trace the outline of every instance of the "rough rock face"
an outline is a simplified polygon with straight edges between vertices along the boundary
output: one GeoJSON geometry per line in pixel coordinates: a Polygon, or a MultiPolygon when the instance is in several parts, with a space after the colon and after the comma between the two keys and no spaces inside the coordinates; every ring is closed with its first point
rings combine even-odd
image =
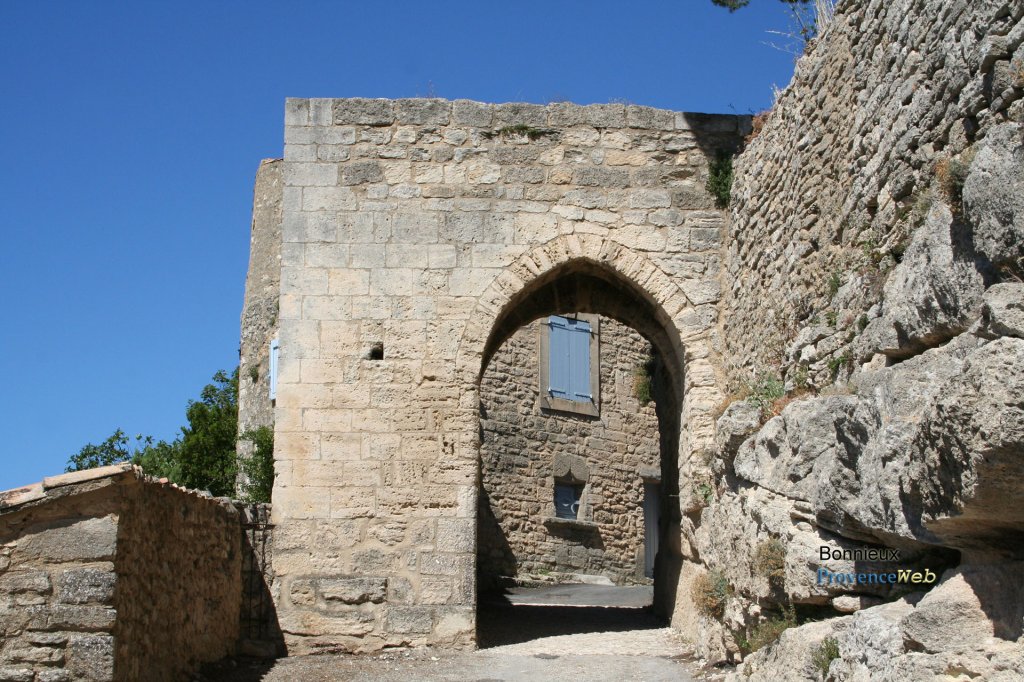
{"type": "Polygon", "coordinates": [[[984,278],[976,265],[968,226],[955,217],[949,206],[937,201],[931,208],[923,224],[913,235],[902,262],[896,266],[884,285],[880,317],[871,321],[857,344],[858,348],[903,358],[921,349],[933,346],[965,330],[971,320],[977,316],[985,286],[984,278]]]}
{"type": "Polygon", "coordinates": [[[791,394],[774,404],[732,403],[720,417],[709,469],[717,474],[714,497],[690,512],[688,574],[711,573],[728,584],[722,617],[698,616],[693,639],[707,660],[739,662],[735,680],[811,680],[1024,679],[1024,599],[1019,580],[1024,556],[1024,156],[1024,79],[1024,6],[993,1],[966,2],[849,0],[840,4],[836,20],[805,59],[758,136],[738,159],[723,315],[724,346],[735,384],[764,373],[782,377],[791,394]],[[788,607],[797,624],[766,645],[765,628],[782,629],[788,607]],[[891,573],[900,579],[889,583],[876,576],[891,573]]]}
{"type": "Polygon", "coordinates": [[[997,268],[1009,268],[1019,276],[1024,273],[1024,172],[1024,125],[1009,123],[994,127],[977,147],[977,152],[970,166],[970,172],[963,185],[963,203],[966,218],[974,227],[974,246],[978,254],[985,258],[997,268]]]}
{"type": "MultiPolygon", "coordinates": [[[[858,335],[860,317],[877,318],[879,300],[893,313],[887,322],[905,325],[900,331],[926,346],[933,331],[949,336],[959,330],[978,292],[970,271],[971,254],[950,243],[949,216],[944,209],[928,212],[962,181],[963,219],[975,232],[954,223],[953,238],[972,241],[983,270],[989,262],[1003,265],[1010,249],[1021,259],[1021,122],[1024,111],[1022,4],[1000,0],[848,0],[839,3],[834,21],[798,63],[793,80],[765,116],[762,130],[735,162],[731,226],[723,265],[727,276],[723,286],[723,346],[734,384],[776,370],[789,341],[810,327],[825,328],[830,339],[804,360],[812,380],[827,384],[833,374],[827,360],[842,358],[858,335]],[[956,271],[919,269],[895,280],[888,276],[926,215],[929,238],[916,237],[917,245],[956,271]],[[919,282],[916,298],[928,306],[896,308],[891,296],[880,296],[884,280],[908,293],[919,282]],[[942,187],[943,169],[971,167],[965,183],[958,174],[942,187]]],[[[886,353],[908,353],[908,346],[885,342],[886,353]]],[[[789,371],[801,358],[790,358],[789,371]]]]}
{"type": "Polygon", "coordinates": [[[812,623],[785,631],[775,645],[749,658],[738,673],[728,677],[733,682],[741,680],[820,679],[823,670],[815,665],[815,654],[821,651],[824,639],[834,639],[839,656],[828,662],[828,680],[892,680],[958,679],[1019,680],[1024,660],[1024,644],[1021,640],[1022,595],[1018,577],[1022,568],[1018,562],[1004,565],[954,569],[944,575],[941,583],[927,594],[916,593],[890,603],[869,608],[850,616],[812,623]]]}
{"type": "Polygon", "coordinates": [[[910,451],[922,457],[926,475],[907,482],[903,493],[911,500],[920,499],[926,529],[944,544],[964,549],[982,549],[1020,558],[1024,553],[1024,506],[1007,502],[1020,499],[1024,470],[1024,339],[1002,338],[987,344],[966,358],[963,372],[945,384],[942,393],[927,413],[910,451]]]}
{"type": "Polygon", "coordinates": [[[1024,284],[1018,283],[1011,284],[997,284],[990,288],[986,293],[983,307],[979,333],[986,335],[1024,338],[1024,284]]]}

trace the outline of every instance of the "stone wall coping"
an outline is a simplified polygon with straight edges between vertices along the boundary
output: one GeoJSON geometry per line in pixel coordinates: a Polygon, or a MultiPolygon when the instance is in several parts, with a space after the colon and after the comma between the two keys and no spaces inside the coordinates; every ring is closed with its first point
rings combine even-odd
{"type": "Polygon", "coordinates": [[[124,462],[113,465],[70,472],[43,478],[42,485],[44,491],[59,487],[112,476],[131,470],[133,466],[128,462],[124,462]]]}
{"type": "Polygon", "coordinates": [[[677,130],[694,130],[719,133],[737,132],[747,133],[752,115],[683,112],[633,104],[613,103],[583,105],[567,102],[540,104],[522,102],[486,103],[463,99],[419,98],[390,99],[384,98],[286,98],[285,121],[287,126],[317,126],[360,125],[372,126],[411,125],[459,125],[480,128],[498,128],[548,126],[556,127],[589,126],[597,128],[627,128],[670,131],[677,130]]]}
{"type": "Polygon", "coordinates": [[[147,475],[140,467],[127,462],[112,465],[77,471],[46,477],[42,481],[0,492],[0,516],[31,503],[46,502],[48,498],[64,497],[88,492],[96,489],[96,485],[82,485],[106,479],[119,479],[147,485],[172,488],[194,497],[207,499],[220,505],[237,511],[237,507],[246,503],[228,498],[215,498],[209,492],[191,489],[170,482],[165,478],[157,478],[147,475]],[[75,486],[81,486],[81,490],[76,490],[75,486]]]}

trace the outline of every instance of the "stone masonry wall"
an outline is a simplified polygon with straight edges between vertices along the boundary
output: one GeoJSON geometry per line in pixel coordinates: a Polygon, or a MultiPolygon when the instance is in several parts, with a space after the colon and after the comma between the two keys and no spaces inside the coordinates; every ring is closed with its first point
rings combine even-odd
{"type": "MultiPolygon", "coordinates": [[[[791,382],[804,373],[813,384],[826,385],[878,351],[892,358],[902,358],[955,336],[981,307],[980,295],[960,306],[947,285],[915,284],[930,298],[937,317],[949,316],[938,325],[924,325],[900,315],[886,315],[879,303],[886,276],[902,258],[912,235],[941,194],[955,187],[955,178],[942,187],[951,165],[970,162],[970,147],[995,124],[1024,115],[1023,7],[1019,2],[924,0],[846,0],[840,3],[833,23],[799,61],[792,82],[780,95],[760,132],[735,163],[731,227],[727,242],[722,322],[725,346],[734,386],[785,365],[791,382]]],[[[946,269],[952,282],[959,266],[954,263],[946,269]]]]}
{"type": "MultiPolygon", "coordinates": [[[[108,478],[75,495],[63,495],[45,505],[0,515],[0,679],[30,682],[37,680],[112,680],[114,675],[115,575],[116,542],[119,514],[118,495],[111,493],[116,484],[108,478]]],[[[44,493],[40,484],[38,498],[44,493]]]]}
{"type": "Polygon", "coordinates": [[[816,660],[827,637],[840,653],[823,676],[828,679],[933,679],[955,670],[977,679],[1022,678],[1021,600],[1018,575],[1023,517],[1018,511],[1024,446],[1024,321],[1024,100],[1024,4],[997,0],[845,0],[831,23],[798,64],[795,77],[735,164],[731,228],[725,251],[722,333],[733,389],[763,373],[784,375],[788,395],[759,391],[754,400],[736,400],[725,408],[707,458],[713,473],[706,498],[696,508],[679,589],[701,601],[710,582],[726,582],[728,597],[714,608],[688,609],[674,621],[705,660],[743,662],[730,680],[822,679],[816,660]],[[821,548],[896,548],[904,565],[927,566],[935,582],[874,588],[817,580],[818,572],[890,571],[895,564],[821,557],[821,548]],[[775,644],[750,654],[750,639],[792,608],[802,625],[788,629],[775,644]],[[785,557],[773,570],[765,556],[785,557]]]}
{"type": "MultiPolygon", "coordinates": [[[[736,147],[749,118],[685,114],[624,105],[489,105],[466,101],[293,99],[286,102],[280,315],[281,367],[275,411],[274,566],[277,613],[291,653],[326,648],[371,649],[400,644],[472,645],[475,628],[475,570],[479,414],[477,388],[488,339],[498,320],[570,267],[615,276],[634,299],[622,312],[651,309],[651,323],[674,354],[682,399],[679,467],[685,467],[690,453],[713,437],[712,408],[723,399],[710,342],[717,314],[719,241],[725,218],[705,189],[708,157],[736,147]]],[[[575,291],[599,312],[605,290],[575,291]]]]}
{"type": "Polygon", "coordinates": [[[0,679],[22,682],[68,680],[178,680],[203,664],[234,653],[238,638],[241,601],[241,532],[236,509],[230,501],[210,498],[144,477],[137,468],[124,464],[49,477],[40,483],[0,495],[0,679]]]}
{"type": "Polygon", "coordinates": [[[195,670],[199,663],[214,661],[234,653],[238,641],[241,606],[241,533],[238,510],[229,500],[204,498],[170,485],[147,485],[126,487],[118,533],[116,623],[114,631],[117,680],[176,679],[195,670]]]}
{"type": "Polygon", "coordinates": [[[634,379],[650,357],[652,347],[637,332],[609,318],[599,319],[600,416],[595,418],[544,410],[539,407],[540,373],[539,336],[544,328],[539,320],[526,326],[505,342],[489,363],[481,382],[481,470],[483,495],[478,543],[480,576],[511,576],[540,571],[605,575],[618,584],[644,580],[644,478],[661,479],[657,417],[653,402],[642,406],[634,394],[634,379]],[[589,522],[587,527],[551,522],[555,471],[560,460],[588,476],[579,520],[589,522]]]}

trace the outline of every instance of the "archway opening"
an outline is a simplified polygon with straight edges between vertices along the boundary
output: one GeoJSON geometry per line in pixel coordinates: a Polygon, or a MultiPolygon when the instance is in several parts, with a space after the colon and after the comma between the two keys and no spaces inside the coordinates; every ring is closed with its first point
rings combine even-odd
{"type": "Polygon", "coordinates": [[[525,287],[498,315],[486,344],[480,377],[480,466],[477,523],[478,643],[484,647],[557,634],[664,626],[673,609],[680,565],[679,454],[683,385],[682,347],[668,316],[641,287],[607,266],[580,258],[552,270],[525,287]]]}

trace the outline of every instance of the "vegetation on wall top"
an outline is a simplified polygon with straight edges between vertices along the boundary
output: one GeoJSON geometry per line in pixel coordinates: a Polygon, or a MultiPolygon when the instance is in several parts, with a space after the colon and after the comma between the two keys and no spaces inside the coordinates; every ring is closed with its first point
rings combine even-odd
{"type": "Polygon", "coordinates": [[[99,445],[88,443],[69,459],[66,470],[75,471],[129,461],[141,467],[147,474],[166,478],[172,482],[190,488],[208,491],[215,496],[242,497],[250,501],[269,501],[273,477],[273,433],[268,429],[251,431],[242,435],[242,439],[252,441],[254,446],[253,456],[242,462],[242,469],[251,483],[245,491],[236,491],[236,480],[239,469],[236,453],[237,427],[238,368],[230,376],[222,370],[214,374],[213,381],[202,389],[198,400],[189,400],[186,409],[187,426],[181,427],[181,434],[171,442],[154,440],[151,436],[136,435],[132,440],[119,428],[99,445]]]}

